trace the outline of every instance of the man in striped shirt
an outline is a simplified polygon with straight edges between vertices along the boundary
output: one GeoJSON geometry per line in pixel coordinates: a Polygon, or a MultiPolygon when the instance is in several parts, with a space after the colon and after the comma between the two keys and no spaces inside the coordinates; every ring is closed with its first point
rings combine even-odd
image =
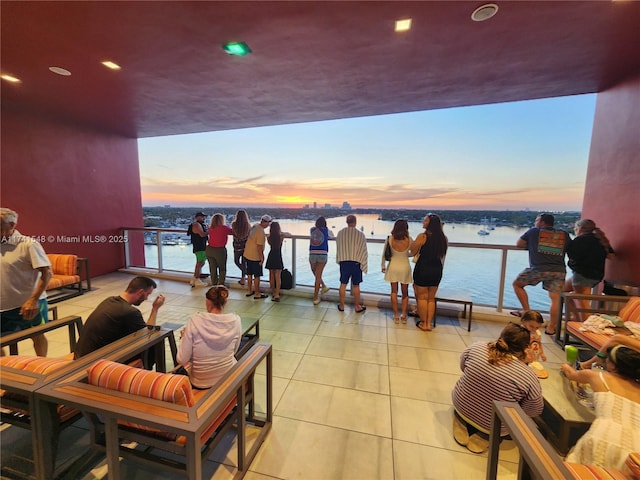
{"type": "Polygon", "coordinates": [[[356,229],[357,221],[355,215],[348,215],[346,221],[348,226],[339,231],[336,238],[337,252],[336,262],[340,265],[340,282],[338,311],[344,311],[344,304],[347,284],[351,281],[352,291],[354,298],[355,313],[361,313],[365,311],[367,307],[360,303],[360,285],[363,273],[367,273],[368,261],[368,255],[365,235],[360,231],[356,229]]]}

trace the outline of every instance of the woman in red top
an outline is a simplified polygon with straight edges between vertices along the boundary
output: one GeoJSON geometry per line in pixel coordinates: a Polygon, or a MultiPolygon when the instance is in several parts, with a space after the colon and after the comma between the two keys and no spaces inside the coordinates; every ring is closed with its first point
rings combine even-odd
{"type": "Polygon", "coordinates": [[[225,225],[225,217],[219,213],[215,213],[212,217],[208,232],[208,244],[206,248],[206,256],[210,267],[211,279],[211,285],[224,285],[226,278],[227,250],[226,247],[228,236],[233,234],[231,227],[225,225]]]}

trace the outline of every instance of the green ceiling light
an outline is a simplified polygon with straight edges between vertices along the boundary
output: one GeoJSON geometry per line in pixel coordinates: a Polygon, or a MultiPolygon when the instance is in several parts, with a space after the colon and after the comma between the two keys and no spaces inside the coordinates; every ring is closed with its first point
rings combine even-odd
{"type": "Polygon", "coordinates": [[[232,55],[241,56],[245,56],[252,52],[249,46],[244,42],[228,42],[230,43],[222,44],[222,48],[227,54],[232,55]]]}

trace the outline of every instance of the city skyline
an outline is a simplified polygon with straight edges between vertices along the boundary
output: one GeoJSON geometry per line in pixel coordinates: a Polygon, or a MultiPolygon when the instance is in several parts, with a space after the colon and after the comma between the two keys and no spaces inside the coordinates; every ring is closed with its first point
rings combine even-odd
{"type": "Polygon", "coordinates": [[[595,108],[595,94],[569,97],[296,124],[165,137],[138,139],[143,205],[210,206],[302,207],[306,204],[337,205],[347,202],[354,208],[410,208],[476,210],[580,210],[586,176],[592,124],[595,108]]]}

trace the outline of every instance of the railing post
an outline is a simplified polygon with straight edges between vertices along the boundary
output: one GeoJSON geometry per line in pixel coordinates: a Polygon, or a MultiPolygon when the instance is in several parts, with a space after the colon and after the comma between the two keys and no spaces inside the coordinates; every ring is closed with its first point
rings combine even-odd
{"type": "Polygon", "coordinates": [[[162,249],[162,237],[161,239],[162,234],[158,228],[156,231],[156,243],[158,255],[158,271],[160,274],[163,270],[162,249]]]}
{"type": "Polygon", "coordinates": [[[501,270],[500,275],[498,297],[497,312],[502,312],[504,299],[505,280],[506,276],[507,260],[508,250],[505,248],[501,248],[501,270]]]}
{"type": "Polygon", "coordinates": [[[292,280],[293,285],[294,289],[297,284],[296,278],[297,274],[297,260],[296,262],[297,254],[296,256],[297,248],[297,242],[296,244],[297,239],[295,238],[296,237],[292,238],[292,268],[291,266],[292,280]]]}
{"type": "Polygon", "coordinates": [[[130,258],[130,244],[129,240],[128,229],[123,229],[123,237],[128,239],[125,243],[124,241],[125,255],[125,267],[129,269],[131,261],[130,258]]]}

